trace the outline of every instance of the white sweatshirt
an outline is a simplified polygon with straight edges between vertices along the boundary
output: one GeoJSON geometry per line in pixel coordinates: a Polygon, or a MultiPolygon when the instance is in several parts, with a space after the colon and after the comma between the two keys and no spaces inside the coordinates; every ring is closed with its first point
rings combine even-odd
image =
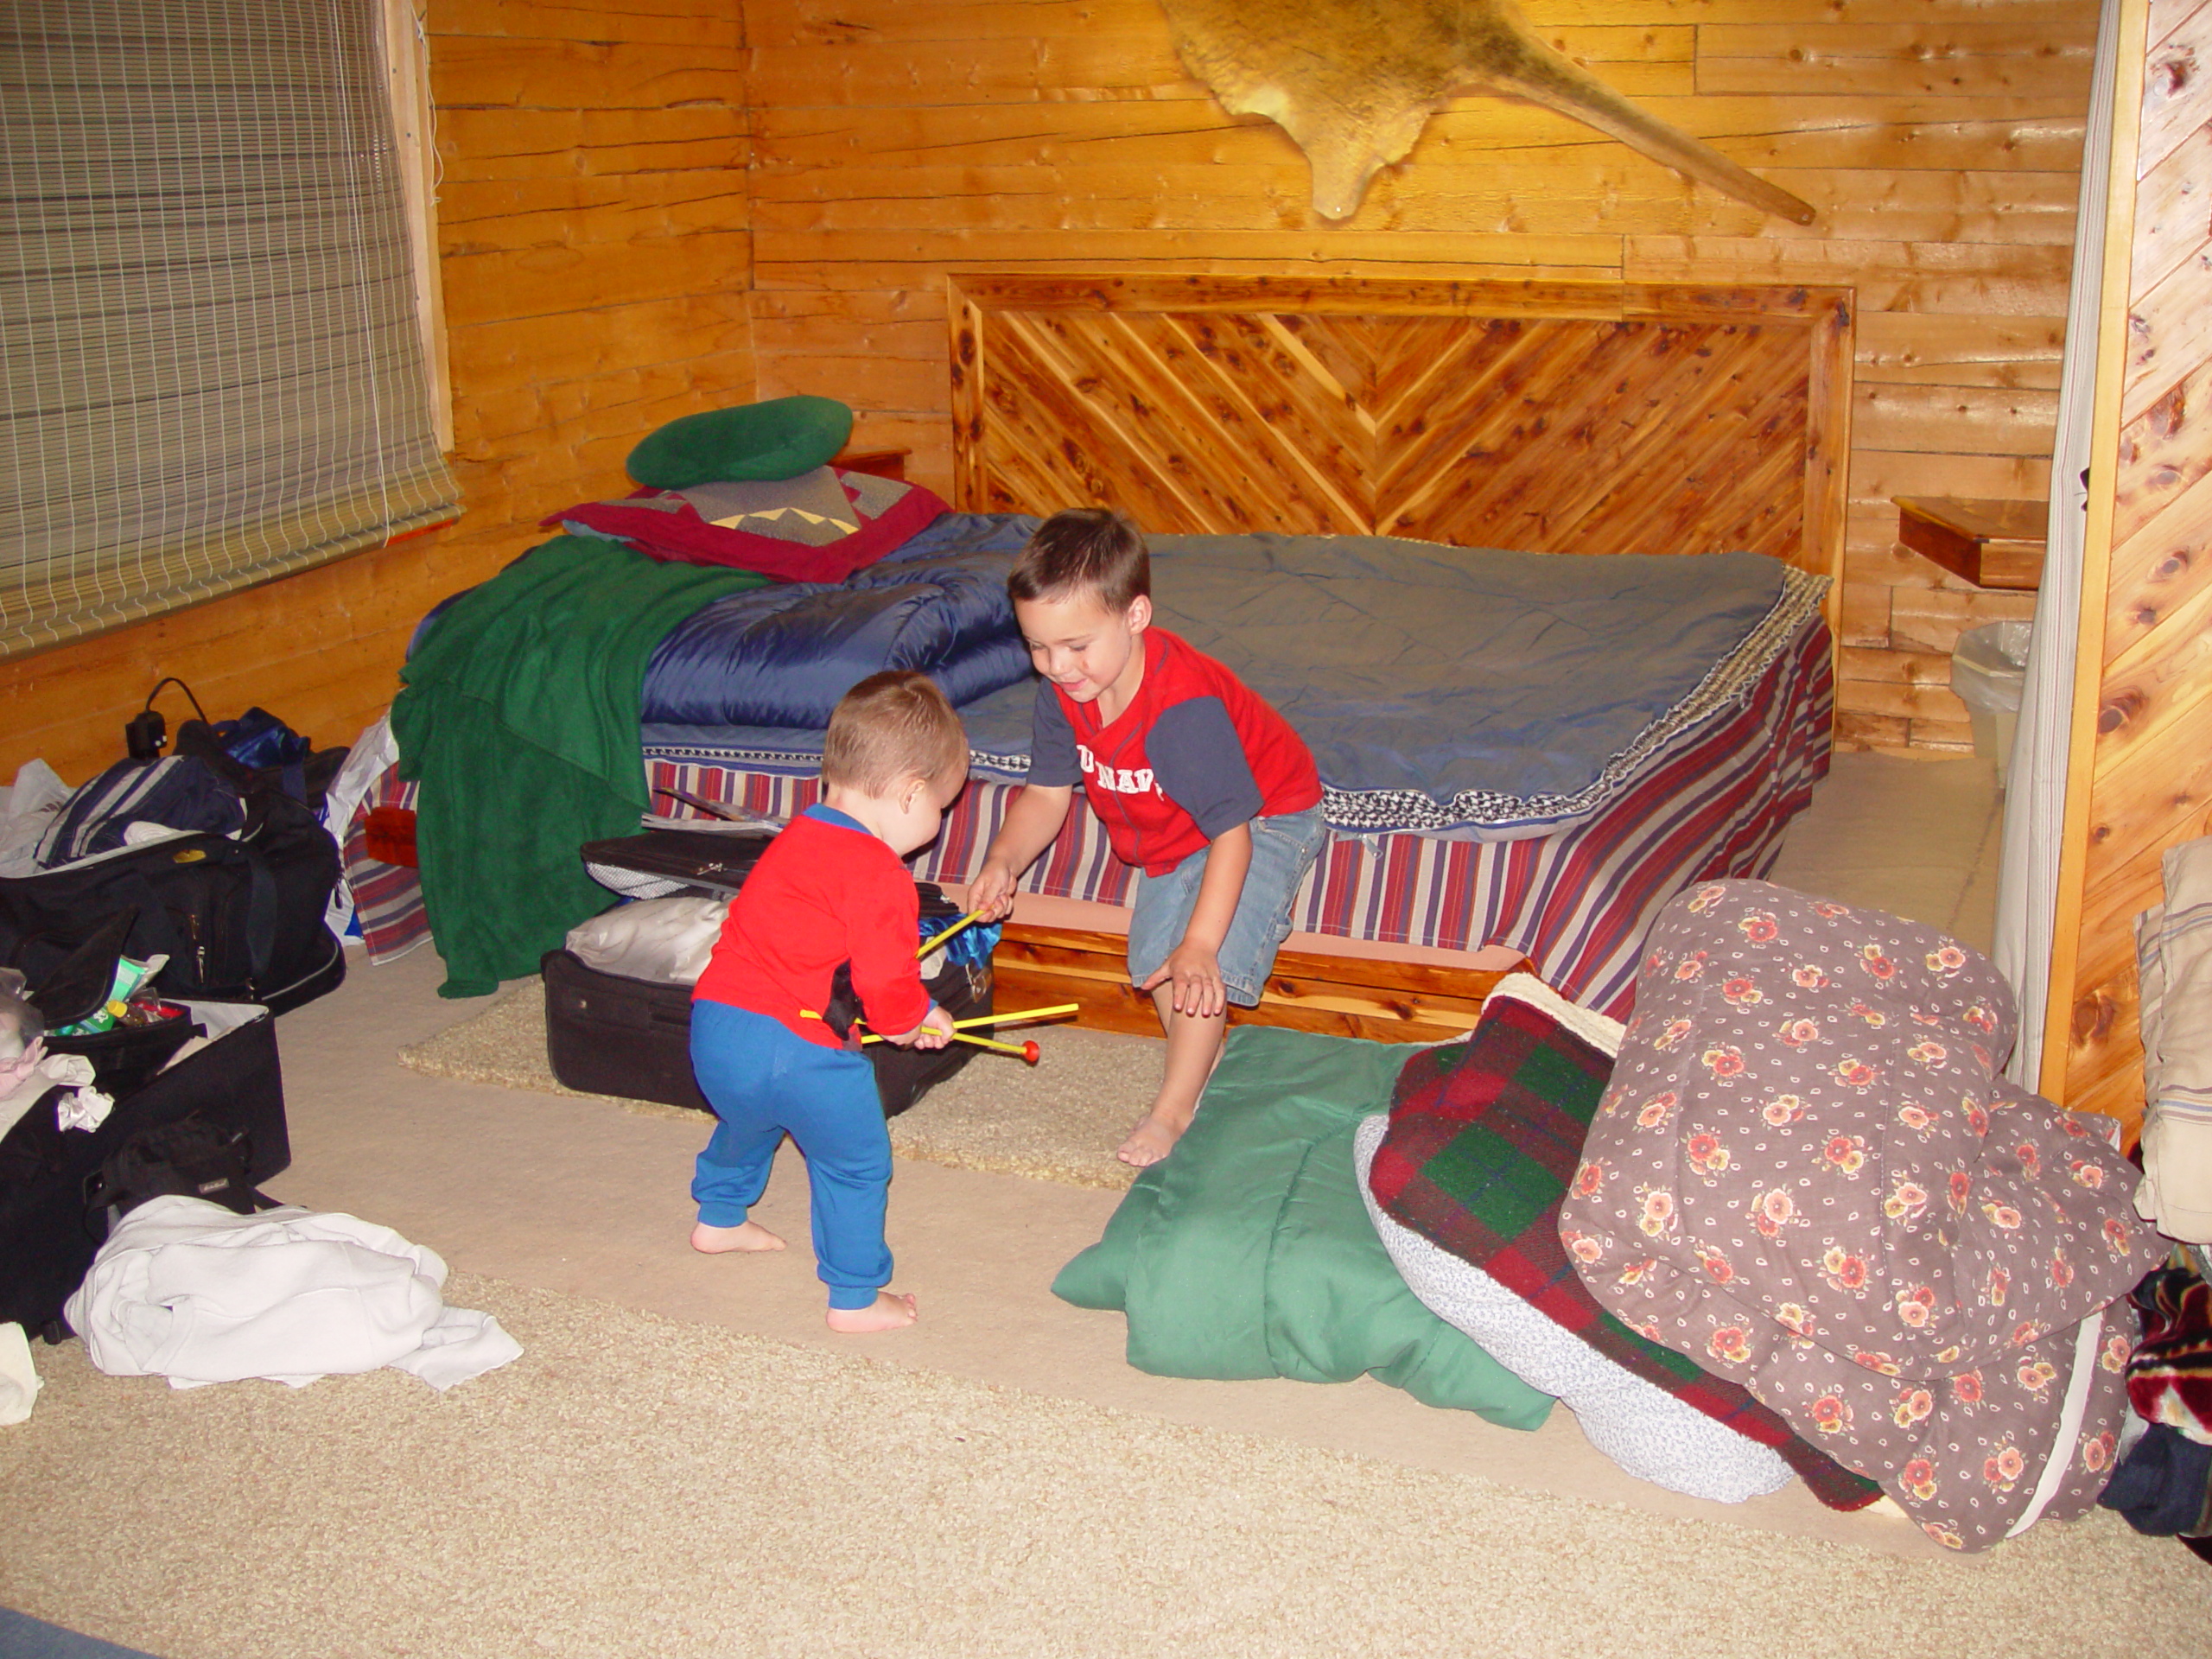
{"type": "Polygon", "coordinates": [[[437,1255],[385,1228],[342,1213],[317,1213],[290,1205],[246,1217],[201,1199],[167,1195],[149,1200],[123,1217],[64,1312],[97,1368],[111,1375],[163,1375],[179,1388],[258,1376],[301,1387],[325,1375],[396,1366],[442,1389],[508,1362],[523,1351],[490,1315],[446,1307],[442,1293],[448,1269],[437,1255]]]}

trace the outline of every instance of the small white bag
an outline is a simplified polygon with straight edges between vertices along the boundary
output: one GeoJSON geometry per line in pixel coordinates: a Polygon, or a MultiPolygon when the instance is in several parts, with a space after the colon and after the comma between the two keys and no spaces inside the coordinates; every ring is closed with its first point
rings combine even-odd
{"type": "Polygon", "coordinates": [[[728,913],[728,899],[706,897],[673,897],[629,903],[585,921],[569,932],[566,948],[588,968],[627,978],[695,984],[704,970],[728,913]]]}

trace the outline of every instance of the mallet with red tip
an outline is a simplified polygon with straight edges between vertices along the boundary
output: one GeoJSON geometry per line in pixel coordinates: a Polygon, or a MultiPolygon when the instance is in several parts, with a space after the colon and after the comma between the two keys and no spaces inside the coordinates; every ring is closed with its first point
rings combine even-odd
{"type": "MultiPolygon", "coordinates": [[[[995,1026],[1053,1017],[1079,1012],[1079,1004],[1067,1004],[1001,1014],[980,1016],[957,1022],[952,1039],[1017,1056],[1033,1067],[1042,1056],[1039,1045],[1031,1039],[1017,1046],[970,1034],[965,1028],[978,1026],[995,1026]]],[[[886,1040],[878,1033],[871,1033],[862,1038],[863,1044],[886,1040]]],[[[823,1016],[812,1011],[802,1010],[802,1018],[818,1020],[823,1016]]]]}

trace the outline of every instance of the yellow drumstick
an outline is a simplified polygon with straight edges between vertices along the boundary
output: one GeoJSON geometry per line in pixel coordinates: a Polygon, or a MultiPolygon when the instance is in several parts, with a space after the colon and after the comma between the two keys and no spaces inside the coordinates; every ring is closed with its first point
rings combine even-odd
{"type": "MultiPolygon", "coordinates": [[[[956,1031],[980,1026],[995,1026],[1055,1017],[1064,1014],[1078,1013],[1080,1005],[1071,1003],[1000,1014],[974,1017],[954,1022],[956,1031]]],[[[801,1018],[819,1020],[823,1016],[813,1011],[802,1009],[801,1018]]],[[[873,1036],[867,1040],[876,1040],[873,1036]]]]}
{"type": "Polygon", "coordinates": [[[943,944],[967,926],[979,918],[982,912],[980,909],[968,913],[950,927],[922,943],[916,954],[918,960],[943,944]]]}
{"type": "Polygon", "coordinates": [[[1070,1003],[999,1014],[975,1017],[953,1022],[956,1029],[964,1029],[971,1027],[1003,1025],[1056,1017],[1063,1014],[1079,1013],[1079,1004],[1070,1003]]]}
{"type": "MultiPolygon", "coordinates": [[[[1034,1065],[1039,1057],[1039,1046],[1033,1041],[1019,1045],[1007,1044],[956,1030],[950,1039],[1016,1055],[1034,1065]]],[[[869,1033],[861,1039],[863,1045],[888,1040],[879,1033],[869,1033]]]]}
{"type": "MultiPolygon", "coordinates": [[[[1038,1065],[1040,1056],[1039,1046],[1033,1040],[1019,1045],[1009,1044],[980,1037],[963,1032],[956,1032],[951,1039],[1014,1055],[1022,1058],[1030,1065],[1038,1065]]],[[[876,1040],[872,1037],[863,1040],[876,1040]]]]}
{"type": "MultiPolygon", "coordinates": [[[[955,1030],[950,1039],[1014,1055],[1033,1067],[1040,1058],[1040,1046],[1033,1040],[1020,1045],[1007,1044],[977,1036],[965,1031],[955,1030]]],[[[879,1033],[870,1033],[861,1039],[863,1045],[887,1040],[879,1033]]],[[[802,1017],[819,1020],[823,1016],[812,1011],[801,1010],[802,1017]]],[[[961,1022],[964,1024],[987,1023],[987,1020],[961,1022]]]]}

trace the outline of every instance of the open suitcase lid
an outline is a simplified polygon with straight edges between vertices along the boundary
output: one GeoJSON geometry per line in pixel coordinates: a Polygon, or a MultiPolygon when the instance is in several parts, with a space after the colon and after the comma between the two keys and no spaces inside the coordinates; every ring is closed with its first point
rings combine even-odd
{"type": "Polygon", "coordinates": [[[765,834],[710,830],[655,829],[639,835],[583,843],[580,855],[594,879],[631,897],[658,897],[687,887],[727,895],[734,894],[773,838],[765,834]],[[646,883],[623,881],[624,875],[645,878],[659,885],[647,892],[646,883]]]}
{"type": "Polygon", "coordinates": [[[107,919],[26,995],[50,1031],[89,1019],[105,1005],[114,985],[116,970],[138,912],[134,908],[117,912],[107,919]]]}

